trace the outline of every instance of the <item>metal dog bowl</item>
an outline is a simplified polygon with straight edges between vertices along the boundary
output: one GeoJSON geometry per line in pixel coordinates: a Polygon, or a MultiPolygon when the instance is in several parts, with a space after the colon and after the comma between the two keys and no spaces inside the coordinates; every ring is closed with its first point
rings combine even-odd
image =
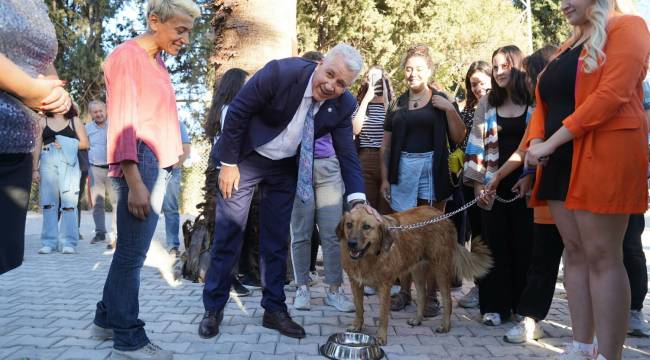
{"type": "Polygon", "coordinates": [[[333,360],[378,360],[384,358],[384,352],[379,345],[378,341],[372,336],[366,334],[355,332],[346,332],[342,333],[337,333],[330,336],[326,344],[320,346],[320,351],[321,355],[333,360]]]}

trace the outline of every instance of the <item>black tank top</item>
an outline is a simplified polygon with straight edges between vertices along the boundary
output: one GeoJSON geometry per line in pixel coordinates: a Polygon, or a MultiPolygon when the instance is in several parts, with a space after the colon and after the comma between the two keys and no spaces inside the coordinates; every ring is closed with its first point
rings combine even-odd
{"type": "Polygon", "coordinates": [[[77,139],[78,138],[76,132],[74,128],[74,120],[69,120],[70,124],[66,126],[60,131],[55,131],[50,128],[47,122],[47,117],[46,119],[46,125],[43,131],[42,135],[43,141],[43,145],[47,145],[55,141],[55,135],[59,135],[77,139]]]}

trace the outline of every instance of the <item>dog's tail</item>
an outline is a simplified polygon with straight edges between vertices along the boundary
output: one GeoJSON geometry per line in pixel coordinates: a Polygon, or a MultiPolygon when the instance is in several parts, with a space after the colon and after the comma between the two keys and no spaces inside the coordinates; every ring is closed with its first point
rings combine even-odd
{"type": "Polygon", "coordinates": [[[471,281],[475,279],[483,277],[492,268],[493,262],[491,253],[487,246],[478,237],[472,240],[471,252],[467,250],[463,245],[456,244],[457,247],[453,257],[455,273],[457,277],[471,281]]]}

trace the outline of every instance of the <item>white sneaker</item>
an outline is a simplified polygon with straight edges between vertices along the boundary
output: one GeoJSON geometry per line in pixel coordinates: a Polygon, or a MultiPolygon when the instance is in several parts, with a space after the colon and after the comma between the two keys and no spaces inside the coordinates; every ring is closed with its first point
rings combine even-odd
{"type": "Polygon", "coordinates": [[[500,314],[496,313],[485,313],[482,320],[483,324],[490,326],[497,326],[501,324],[501,321],[500,314]]]}
{"type": "Polygon", "coordinates": [[[467,308],[475,308],[479,306],[479,298],[478,287],[474,286],[469,292],[460,299],[458,300],[458,304],[460,307],[467,308]]]}
{"type": "Polygon", "coordinates": [[[311,298],[309,288],[304,285],[297,288],[295,297],[293,305],[294,309],[303,310],[310,310],[310,302],[311,298]]]}
{"type": "Polygon", "coordinates": [[[44,246],[37,252],[40,254],[48,254],[52,253],[53,249],[53,248],[48,246],[44,246]]]}
{"type": "Polygon", "coordinates": [[[369,296],[378,294],[377,293],[377,291],[373,288],[369,286],[364,286],[364,295],[369,296]]]}
{"type": "Polygon", "coordinates": [[[530,340],[537,340],[543,337],[543,331],[541,327],[540,322],[535,322],[535,320],[529,317],[525,317],[524,319],[520,321],[514,326],[505,334],[503,338],[505,342],[516,344],[524,343],[530,340]]]}
{"type": "Polygon", "coordinates": [[[590,360],[595,359],[594,354],[587,352],[579,350],[572,344],[565,350],[565,352],[559,355],[558,360],[590,360]]]}
{"type": "Polygon", "coordinates": [[[72,247],[68,246],[64,246],[61,251],[62,254],[75,254],[76,252],[76,250],[72,247]]]}
{"type": "Polygon", "coordinates": [[[630,313],[628,330],[628,334],[632,336],[639,337],[650,337],[650,330],[646,322],[645,323],[644,315],[641,310],[631,310],[630,313]]]}
{"type": "Polygon", "coordinates": [[[173,360],[173,354],[171,351],[163,350],[158,346],[152,343],[150,343],[137,350],[129,351],[124,351],[113,349],[111,355],[111,359],[116,360],[173,360]]]}
{"type": "Polygon", "coordinates": [[[91,331],[91,336],[93,339],[104,340],[112,339],[113,337],[113,330],[108,328],[104,328],[96,325],[93,323],[91,326],[90,333],[91,331]]]}
{"type": "Polygon", "coordinates": [[[326,291],[325,304],[335,307],[338,311],[345,312],[351,312],[355,311],[355,306],[347,297],[343,292],[341,288],[336,292],[326,291]]]}
{"type": "Polygon", "coordinates": [[[320,278],[317,272],[315,271],[310,271],[309,274],[309,286],[315,286],[320,280],[320,278]]]}

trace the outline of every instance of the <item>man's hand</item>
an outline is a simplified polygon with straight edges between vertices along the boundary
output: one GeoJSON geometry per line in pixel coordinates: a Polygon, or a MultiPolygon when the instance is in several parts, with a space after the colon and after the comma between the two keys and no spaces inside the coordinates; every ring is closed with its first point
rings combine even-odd
{"type": "Polygon", "coordinates": [[[39,170],[33,170],[32,174],[32,178],[33,182],[38,184],[40,181],[40,175],[39,170]]]}
{"type": "Polygon", "coordinates": [[[238,190],[239,185],[240,175],[239,170],[237,166],[230,166],[222,165],[219,176],[219,188],[224,199],[229,199],[232,195],[234,191],[238,190]]]}
{"type": "Polygon", "coordinates": [[[129,185],[128,198],[128,209],[131,214],[139,219],[144,220],[148,216],[150,209],[150,194],[148,190],[144,184],[140,180],[139,184],[135,184],[134,186],[129,185]]]}
{"type": "Polygon", "coordinates": [[[489,205],[492,199],[490,198],[494,197],[495,193],[494,191],[488,191],[485,186],[479,183],[475,182],[474,185],[474,192],[475,198],[479,198],[481,196],[486,193],[489,194],[478,200],[479,203],[485,206],[489,205]]]}

